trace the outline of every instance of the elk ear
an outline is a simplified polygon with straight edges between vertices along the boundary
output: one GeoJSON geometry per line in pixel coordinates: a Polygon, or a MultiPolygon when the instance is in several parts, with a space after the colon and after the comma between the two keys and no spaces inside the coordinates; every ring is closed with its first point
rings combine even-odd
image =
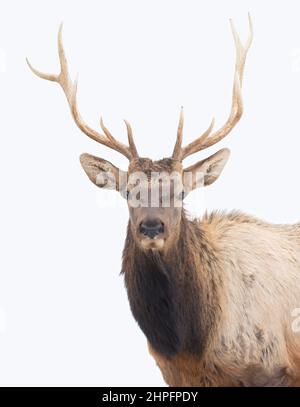
{"type": "Polygon", "coordinates": [[[101,188],[103,188],[121,191],[127,183],[127,172],[121,170],[108,161],[86,153],[80,155],[80,162],[84,170],[91,181],[96,185],[101,188]]]}
{"type": "Polygon", "coordinates": [[[224,148],[207,158],[189,167],[184,170],[184,186],[187,191],[190,191],[198,187],[202,186],[206,186],[211,184],[217,180],[223,169],[228,159],[230,154],[230,149],[224,148]]]}

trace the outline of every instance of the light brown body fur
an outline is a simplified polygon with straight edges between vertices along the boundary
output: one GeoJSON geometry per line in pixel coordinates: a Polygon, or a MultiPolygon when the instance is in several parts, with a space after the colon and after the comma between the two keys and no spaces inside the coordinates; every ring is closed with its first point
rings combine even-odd
{"type": "Polygon", "coordinates": [[[292,331],[293,318],[291,312],[300,305],[300,224],[292,225],[273,225],[239,213],[226,214],[214,213],[198,222],[218,257],[219,267],[212,270],[211,263],[205,261],[196,269],[200,280],[207,278],[207,274],[214,272],[219,274],[216,278],[222,281],[219,289],[221,314],[204,354],[200,359],[181,353],[173,358],[162,357],[149,346],[150,351],[162,372],[165,380],[171,386],[255,386],[300,385],[300,334],[292,331]]]}

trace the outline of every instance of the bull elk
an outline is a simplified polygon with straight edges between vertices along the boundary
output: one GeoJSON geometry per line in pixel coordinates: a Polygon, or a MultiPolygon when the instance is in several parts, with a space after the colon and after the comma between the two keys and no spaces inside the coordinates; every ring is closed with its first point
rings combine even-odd
{"type": "MultiPolygon", "coordinates": [[[[127,199],[130,217],[123,255],[122,269],[132,313],[146,337],[150,353],[156,361],[167,384],[173,386],[300,386],[300,335],[292,330],[292,310],[300,306],[300,224],[290,225],[270,224],[240,212],[205,214],[201,219],[189,220],[181,204],[185,195],[198,186],[196,175],[200,173],[203,187],[212,184],[219,176],[229,157],[229,149],[223,149],[187,168],[182,163],[185,158],[217,143],[229,133],[240,119],[243,111],[241,92],[245,60],[253,38],[252,22],[249,15],[250,34],[244,46],[232,23],[231,25],[236,51],[236,59],[230,116],[222,127],[213,132],[213,121],[205,132],[192,142],[182,146],[184,114],[181,110],[175,146],[171,157],[156,161],[138,156],[130,124],[126,120],[128,146],[117,140],[105,126],[101,118],[100,124],[103,134],[92,129],[84,122],[78,110],[76,99],[77,83],[70,78],[62,40],[62,27],[57,38],[61,71],[58,75],[42,73],[29,65],[32,71],[41,78],[58,83],[64,91],[75,123],[88,137],[126,156],[130,160],[127,172],[121,170],[106,160],[87,154],[81,154],[80,162],[89,179],[99,187],[110,188],[112,179],[116,189],[127,199]],[[138,205],[132,205],[132,191],[138,184],[141,192],[153,193],[152,174],[174,174],[179,174],[183,187],[180,191],[170,182],[170,205],[164,207],[160,196],[159,205],[153,206],[141,201],[138,205]],[[130,181],[132,174],[143,173],[146,177],[144,181],[136,183],[130,181]]],[[[159,181],[159,193],[163,191],[159,181]]]]}

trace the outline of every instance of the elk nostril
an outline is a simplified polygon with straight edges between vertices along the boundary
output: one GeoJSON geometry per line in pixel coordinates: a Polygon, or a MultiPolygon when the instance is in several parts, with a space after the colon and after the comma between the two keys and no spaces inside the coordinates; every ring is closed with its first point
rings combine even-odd
{"type": "Polygon", "coordinates": [[[164,225],[161,221],[155,220],[149,220],[147,221],[141,222],[139,226],[139,232],[144,235],[149,237],[152,239],[156,236],[160,234],[164,233],[164,225]]]}
{"type": "Polygon", "coordinates": [[[141,234],[146,234],[146,229],[147,229],[145,225],[142,223],[141,223],[139,227],[139,230],[141,234]]]}
{"type": "Polygon", "coordinates": [[[164,231],[164,224],[165,223],[161,222],[158,228],[158,232],[161,233],[165,232],[164,231]]]}

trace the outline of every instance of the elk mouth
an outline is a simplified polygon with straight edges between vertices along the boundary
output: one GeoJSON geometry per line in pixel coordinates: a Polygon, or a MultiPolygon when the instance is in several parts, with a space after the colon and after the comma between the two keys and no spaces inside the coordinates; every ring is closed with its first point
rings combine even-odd
{"type": "Polygon", "coordinates": [[[140,243],[143,249],[148,250],[162,250],[165,244],[165,239],[158,235],[152,238],[146,236],[142,238],[141,237],[140,243]]]}

